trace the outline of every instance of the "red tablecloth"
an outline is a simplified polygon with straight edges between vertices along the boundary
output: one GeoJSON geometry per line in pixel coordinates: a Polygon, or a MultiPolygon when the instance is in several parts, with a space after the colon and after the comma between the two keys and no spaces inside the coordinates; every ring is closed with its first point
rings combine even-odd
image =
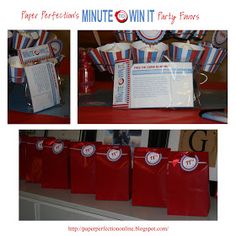
{"type": "Polygon", "coordinates": [[[36,114],[26,113],[22,112],[10,111],[8,113],[8,124],[69,124],[70,122],[70,118],[66,117],[59,117],[46,115],[36,114]]]}
{"type": "Polygon", "coordinates": [[[117,109],[110,107],[97,107],[80,107],[78,116],[79,118],[79,123],[86,124],[215,124],[220,122],[213,121],[206,119],[200,118],[199,114],[201,110],[199,109],[133,109],[125,110],[117,109]]]}

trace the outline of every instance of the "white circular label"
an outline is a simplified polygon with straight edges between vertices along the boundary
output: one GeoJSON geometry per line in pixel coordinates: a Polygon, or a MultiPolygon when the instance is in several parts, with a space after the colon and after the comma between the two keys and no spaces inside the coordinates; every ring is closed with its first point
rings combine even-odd
{"type": "Polygon", "coordinates": [[[193,157],[188,156],[184,155],[181,159],[180,161],[180,165],[183,170],[188,171],[192,171],[196,169],[198,165],[199,160],[197,156],[196,155],[193,157]]]}
{"type": "Polygon", "coordinates": [[[148,152],[145,156],[145,160],[147,164],[152,166],[156,165],[161,161],[162,155],[158,153],[154,152],[148,152]]]}
{"type": "Polygon", "coordinates": [[[54,143],[52,147],[52,150],[54,154],[58,154],[62,152],[64,148],[64,143],[63,142],[61,143],[54,143]]]}
{"type": "Polygon", "coordinates": [[[95,153],[96,149],[95,145],[91,145],[93,144],[89,145],[86,145],[82,147],[81,152],[82,156],[86,157],[90,157],[95,153]]]}
{"type": "Polygon", "coordinates": [[[43,140],[38,140],[40,141],[37,141],[35,145],[36,145],[36,149],[40,151],[43,150],[43,140]]]}
{"type": "Polygon", "coordinates": [[[107,157],[109,160],[114,162],[115,161],[119,160],[122,155],[122,151],[120,150],[114,149],[110,149],[107,153],[107,157]]]}

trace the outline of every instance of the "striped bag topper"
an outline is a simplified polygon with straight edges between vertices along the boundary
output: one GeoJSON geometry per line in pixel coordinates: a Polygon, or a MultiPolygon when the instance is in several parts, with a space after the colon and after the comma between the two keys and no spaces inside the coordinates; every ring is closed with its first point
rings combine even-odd
{"type": "Polygon", "coordinates": [[[114,74],[114,67],[117,60],[128,59],[132,58],[131,57],[131,53],[130,44],[128,43],[115,43],[111,44],[108,44],[101,47],[100,50],[101,53],[104,66],[106,66],[107,70],[112,74],[114,74]]]}
{"type": "Polygon", "coordinates": [[[130,165],[131,159],[130,148],[129,146],[107,145],[101,145],[97,147],[96,158],[96,200],[118,200],[122,201],[129,200],[130,196],[130,165]]]}
{"type": "Polygon", "coordinates": [[[42,175],[41,184],[42,188],[51,188],[66,189],[70,188],[70,179],[69,148],[70,142],[68,141],[62,140],[58,140],[54,138],[48,138],[44,140],[43,145],[43,162],[42,175]]]}
{"type": "Polygon", "coordinates": [[[26,82],[26,75],[25,70],[23,66],[20,62],[20,60],[18,56],[13,56],[15,57],[10,57],[8,60],[8,75],[9,81],[11,81],[13,83],[21,84],[26,82]]]}
{"type": "Polygon", "coordinates": [[[133,43],[132,43],[131,47],[132,53],[132,57],[134,61],[134,63],[151,63],[162,62],[163,60],[164,55],[166,55],[168,51],[168,45],[167,45],[163,43],[162,42],[155,45],[152,45],[150,46],[145,43],[141,41],[137,41],[133,43]]]}
{"type": "Polygon", "coordinates": [[[168,157],[171,149],[165,148],[151,148],[137,147],[134,151],[133,181],[132,188],[132,205],[139,206],[167,207],[167,171],[168,157]]]}
{"type": "Polygon", "coordinates": [[[137,35],[135,31],[131,30],[118,30],[120,31],[116,31],[116,33],[118,37],[119,41],[133,42],[134,41],[137,39],[137,35]]]}
{"type": "Polygon", "coordinates": [[[227,50],[222,48],[216,48],[210,43],[206,42],[202,42],[198,44],[202,46],[205,48],[205,49],[203,54],[199,63],[200,65],[200,70],[202,70],[206,72],[215,73],[218,69],[220,65],[223,61],[225,58],[227,54],[227,50]]]}
{"type": "Polygon", "coordinates": [[[13,48],[17,50],[26,48],[34,46],[34,45],[38,39],[38,35],[37,32],[22,32],[14,31],[13,34],[12,44],[12,48],[13,48]]]}
{"type": "Polygon", "coordinates": [[[171,152],[168,163],[167,188],[167,213],[170,215],[197,216],[207,216],[209,211],[210,205],[209,180],[209,171],[208,152],[171,152]]]}
{"type": "Polygon", "coordinates": [[[175,62],[191,62],[194,64],[192,65],[198,64],[204,51],[204,48],[200,46],[193,44],[185,43],[173,42],[175,43],[171,43],[169,52],[170,56],[170,59],[175,62]]]}
{"type": "Polygon", "coordinates": [[[71,142],[70,149],[70,173],[71,187],[71,191],[72,193],[95,194],[96,190],[96,150],[97,146],[103,144],[100,142],[71,142]]]}
{"type": "Polygon", "coordinates": [[[187,39],[186,40],[190,38],[190,37],[193,33],[195,31],[189,30],[172,30],[170,31],[175,37],[183,39],[187,39]]]}
{"type": "Polygon", "coordinates": [[[88,54],[89,55],[93,62],[96,66],[99,71],[102,72],[106,71],[106,69],[104,65],[102,56],[100,50],[101,47],[97,47],[99,48],[93,48],[89,49],[88,54]]]}

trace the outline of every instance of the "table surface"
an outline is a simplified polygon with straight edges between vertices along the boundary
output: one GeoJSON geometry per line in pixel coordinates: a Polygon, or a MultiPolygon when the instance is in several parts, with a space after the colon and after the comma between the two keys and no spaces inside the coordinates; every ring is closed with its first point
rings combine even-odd
{"type": "Polygon", "coordinates": [[[115,219],[136,220],[201,220],[217,220],[217,202],[216,198],[211,197],[211,206],[210,211],[208,217],[200,217],[178,216],[171,216],[167,215],[167,208],[148,207],[132,206],[131,201],[107,201],[95,200],[95,195],[91,194],[74,194],[70,193],[70,190],[52,189],[45,189],[41,188],[39,184],[26,183],[25,181],[20,181],[20,196],[31,198],[41,201],[44,201],[61,206],[68,207],[79,210],[83,210],[90,213],[95,214],[100,214],[104,216],[111,217],[115,219]]]}
{"type": "Polygon", "coordinates": [[[112,82],[104,82],[96,82],[96,92],[91,95],[84,95],[79,97],[78,123],[87,124],[218,124],[219,122],[202,118],[199,113],[205,110],[223,109],[227,108],[227,86],[224,82],[222,85],[217,84],[207,87],[206,86],[201,89],[201,95],[200,99],[201,103],[201,107],[178,109],[167,108],[163,109],[158,108],[146,109],[118,109],[112,107],[112,82]]]}

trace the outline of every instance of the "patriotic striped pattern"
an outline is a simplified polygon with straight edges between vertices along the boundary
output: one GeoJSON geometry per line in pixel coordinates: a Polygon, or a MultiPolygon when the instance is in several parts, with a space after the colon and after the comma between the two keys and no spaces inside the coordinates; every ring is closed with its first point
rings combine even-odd
{"type": "Polygon", "coordinates": [[[128,43],[114,43],[112,44],[108,44],[103,46],[99,48],[102,57],[103,63],[103,64],[106,68],[111,74],[114,74],[114,66],[116,61],[119,60],[126,59],[130,59],[131,57],[131,53],[130,44],[128,43]],[[114,51],[114,49],[115,47],[116,49],[116,51],[114,51]],[[119,48],[119,52],[117,49],[117,48],[119,48]]]}
{"type": "Polygon", "coordinates": [[[204,30],[198,30],[200,31],[195,31],[193,35],[193,37],[199,39],[203,39],[204,35],[205,37],[206,31],[204,30]]]}
{"type": "Polygon", "coordinates": [[[17,49],[22,49],[34,46],[38,39],[38,37],[36,38],[30,37],[32,36],[27,36],[27,37],[16,31],[14,31],[13,34],[12,44],[12,48],[16,49],[19,50],[17,49]]]}
{"type": "Polygon", "coordinates": [[[188,30],[174,30],[170,31],[175,37],[183,39],[187,39],[191,36],[194,31],[188,30]]]}
{"type": "MultiPolygon", "coordinates": [[[[143,49],[141,49],[137,47],[134,45],[139,43],[137,42],[134,44],[132,44],[132,56],[135,64],[136,63],[153,63],[160,62],[163,60],[163,56],[167,54],[168,48],[168,47],[166,44],[162,43],[157,44],[156,46],[157,46],[155,51],[151,51],[143,49]]],[[[141,46],[140,44],[139,46],[141,46]]]]}
{"type": "Polygon", "coordinates": [[[111,52],[101,51],[101,53],[104,63],[107,68],[108,72],[111,72],[109,73],[114,74],[114,70],[115,62],[118,60],[126,59],[130,59],[131,57],[131,51],[132,50],[129,49],[125,50],[117,52],[111,52]]]}
{"type": "Polygon", "coordinates": [[[14,83],[21,84],[25,82],[26,82],[26,76],[24,68],[21,65],[19,61],[20,61],[18,56],[13,56],[15,57],[10,57],[8,60],[8,77],[10,81],[14,83]]]}
{"type": "Polygon", "coordinates": [[[218,48],[214,48],[211,44],[204,42],[199,44],[205,48],[205,49],[203,54],[199,63],[200,65],[200,69],[206,72],[215,73],[218,69],[220,65],[223,61],[225,58],[227,54],[227,50],[226,49],[218,48]]]}
{"type": "Polygon", "coordinates": [[[121,31],[117,31],[117,34],[120,41],[124,41],[131,42],[136,40],[137,38],[136,32],[131,30],[125,30],[121,31]]]}
{"type": "Polygon", "coordinates": [[[170,59],[175,62],[193,62],[191,63],[196,64],[199,62],[202,55],[204,51],[204,50],[201,49],[201,47],[199,47],[199,50],[188,49],[183,47],[178,47],[173,42],[170,46],[170,52],[169,50],[170,55],[170,59]]]}
{"type": "Polygon", "coordinates": [[[102,72],[106,71],[106,69],[104,65],[103,64],[103,59],[101,53],[99,49],[101,48],[99,47],[97,48],[93,48],[89,50],[88,54],[92,60],[93,62],[96,66],[100,72],[102,72]]]}
{"type": "Polygon", "coordinates": [[[45,44],[48,42],[50,33],[48,31],[44,30],[41,30],[37,31],[37,32],[39,36],[39,38],[36,42],[35,46],[37,46],[45,44]]]}
{"type": "Polygon", "coordinates": [[[21,84],[26,82],[26,78],[25,71],[23,68],[19,68],[13,67],[9,65],[8,70],[8,72],[9,80],[14,83],[21,84]]]}

